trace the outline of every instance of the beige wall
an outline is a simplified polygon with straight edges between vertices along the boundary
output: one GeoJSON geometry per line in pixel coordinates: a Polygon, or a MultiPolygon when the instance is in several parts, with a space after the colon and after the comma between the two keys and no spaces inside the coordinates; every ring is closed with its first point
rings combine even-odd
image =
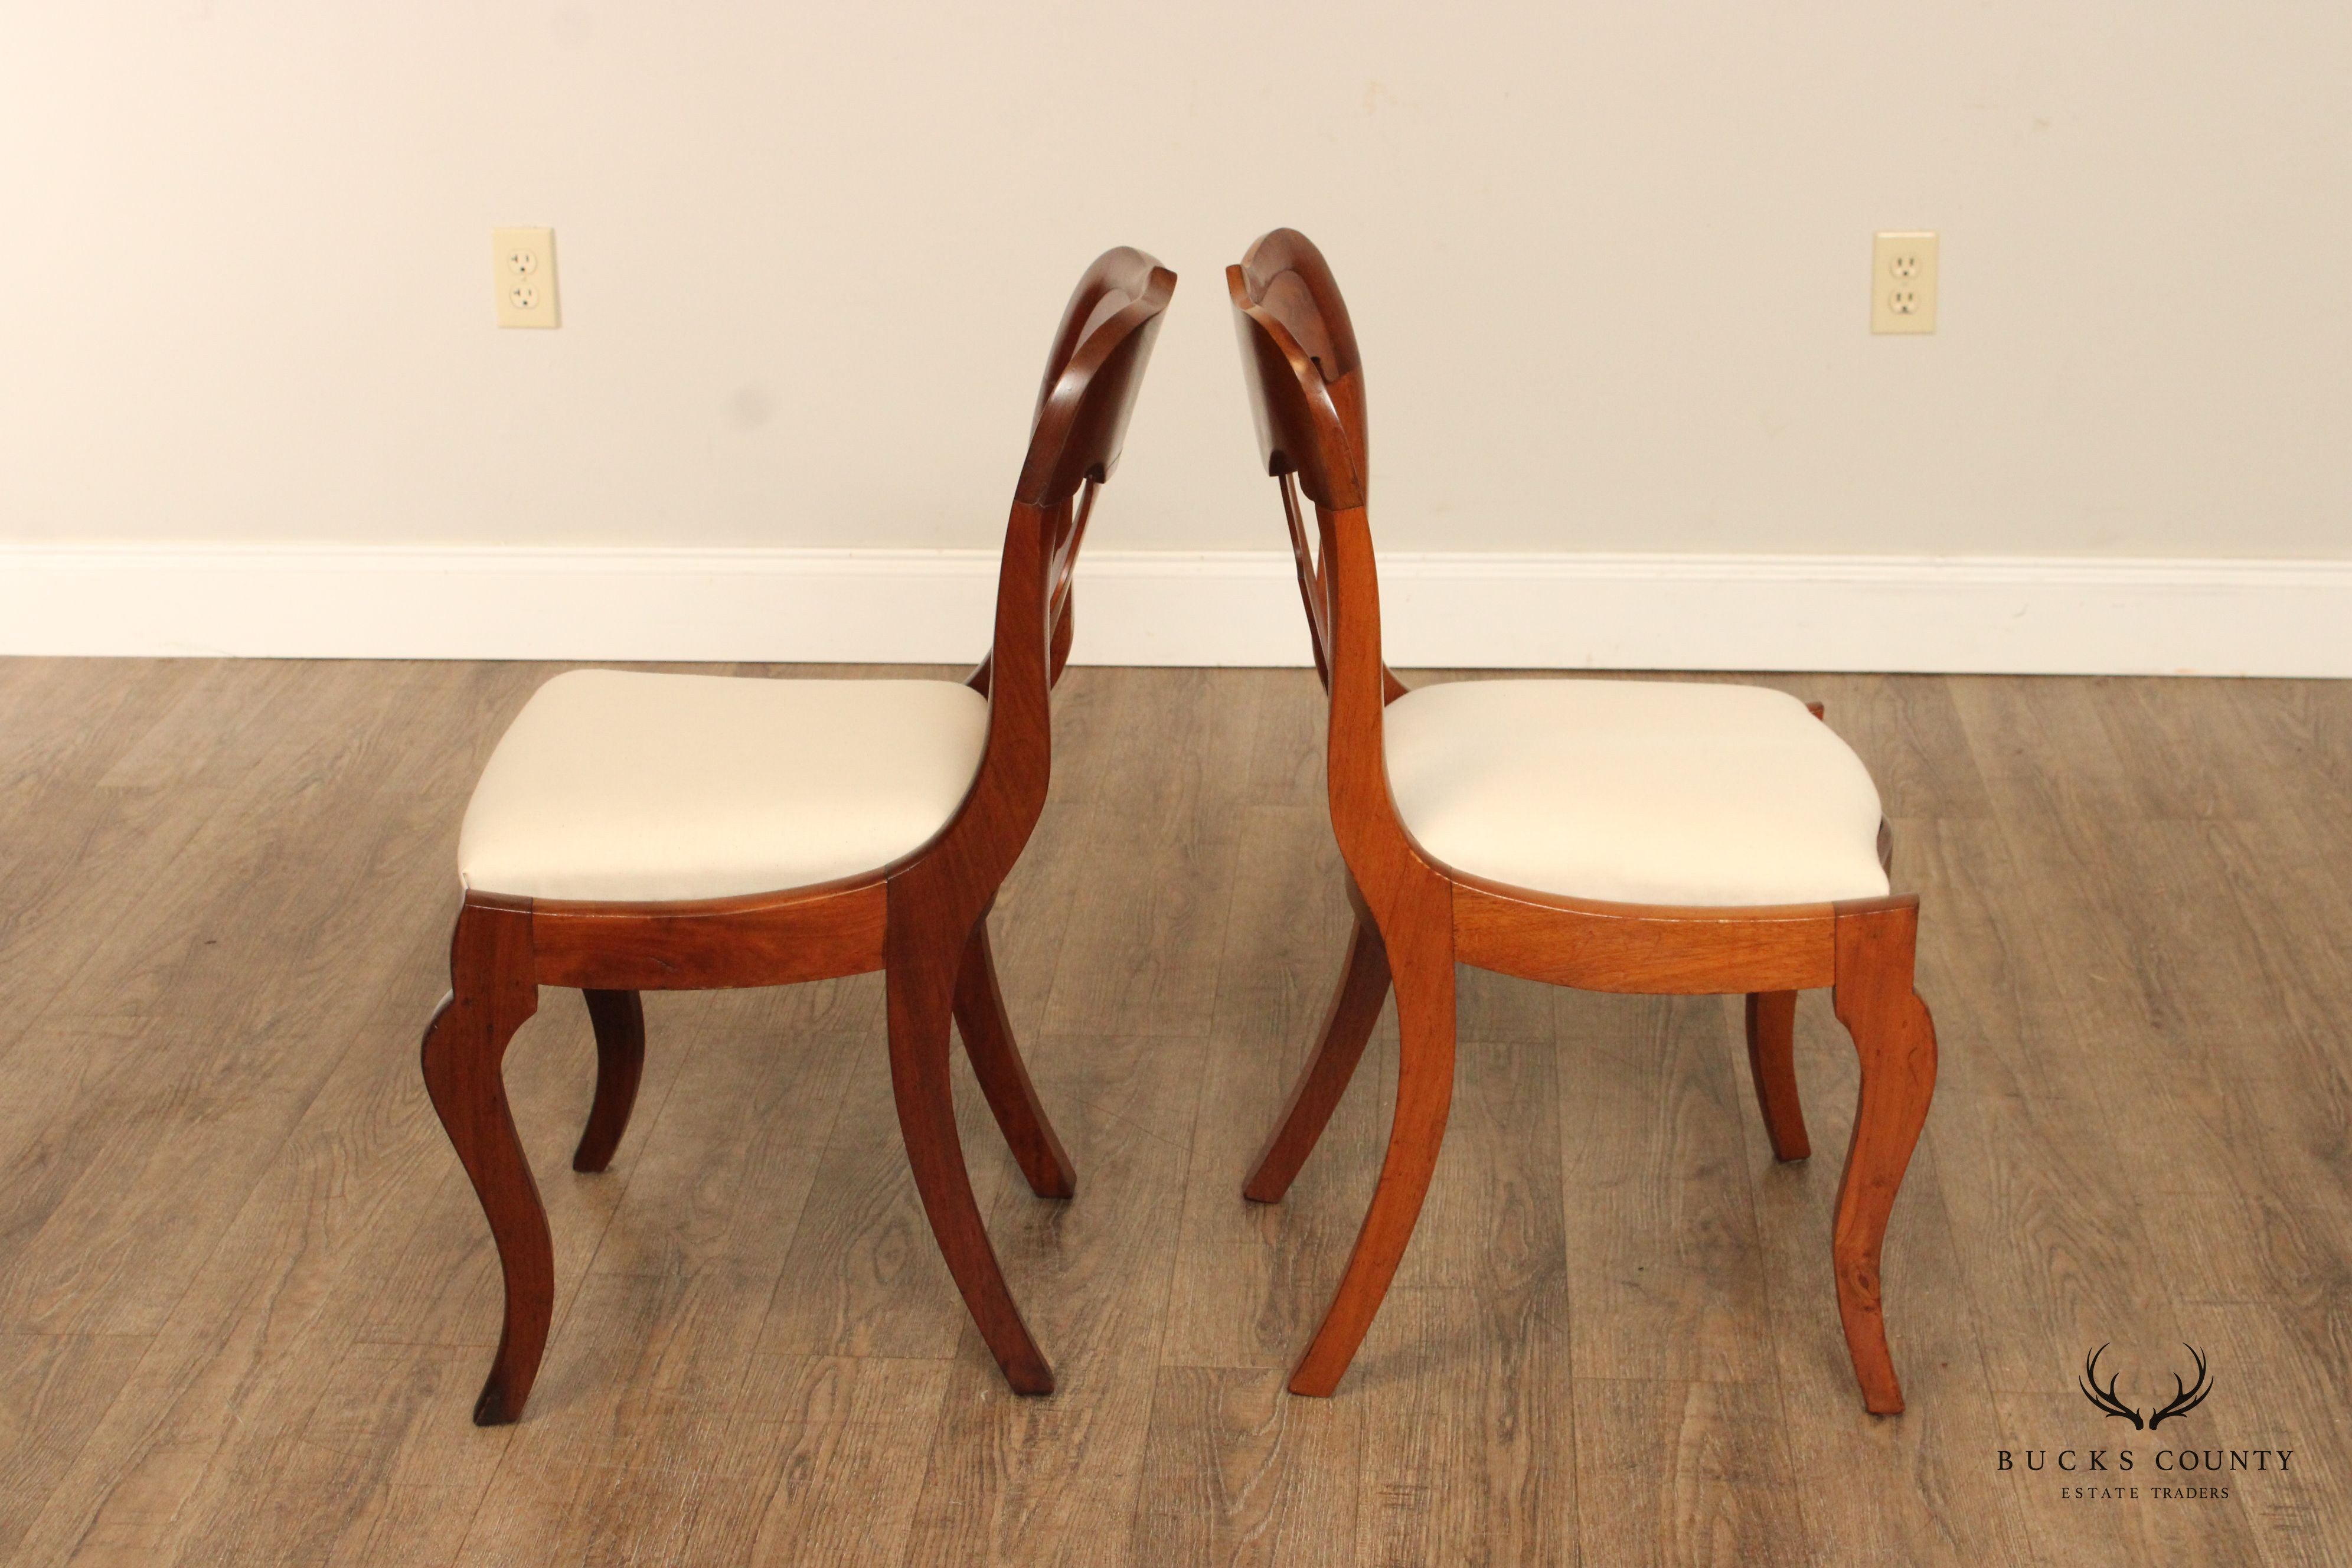
{"type": "Polygon", "coordinates": [[[1273,502],[1255,485],[1220,272],[1259,229],[1287,221],[1321,240],[1352,297],[1370,361],[1382,536],[1412,549],[2345,556],[2351,479],[2352,10],[2322,5],[989,5],[87,4],[0,4],[0,539],[980,546],[1000,524],[1048,326],[1076,270],[1105,243],[1150,247],[1183,276],[1102,542],[1115,548],[1275,548],[1273,502]],[[1865,333],[1869,234],[1914,226],[1943,232],[1942,332],[1929,340],[1865,333]],[[552,334],[492,329],[487,234],[498,223],[556,226],[566,325],[552,334]]]}

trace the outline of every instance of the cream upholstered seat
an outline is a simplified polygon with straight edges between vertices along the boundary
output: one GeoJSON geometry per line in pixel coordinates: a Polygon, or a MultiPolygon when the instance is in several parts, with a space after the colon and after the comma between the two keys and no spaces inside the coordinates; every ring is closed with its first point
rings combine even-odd
{"type": "Polygon", "coordinates": [[[557,900],[638,901],[706,899],[798,888],[877,869],[927,842],[953,816],[974,779],[985,741],[989,701],[968,686],[940,680],[772,679],[586,669],[556,676],[533,695],[499,742],[471,798],[460,834],[459,875],[471,891],[557,900]]]}
{"type": "Polygon", "coordinates": [[[1514,679],[1425,685],[1402,696],[1384,710],[1385,761],[1398,816],[1428,852],[1458,871],[1529,889],[1595,900],[1692,906],[1775,905],[1884,896],[1890,887],[1875,848],[1883,810],[1871,777],[1855,753],[1792,696],[1739,685],[1586,679],[1514,679]]]}

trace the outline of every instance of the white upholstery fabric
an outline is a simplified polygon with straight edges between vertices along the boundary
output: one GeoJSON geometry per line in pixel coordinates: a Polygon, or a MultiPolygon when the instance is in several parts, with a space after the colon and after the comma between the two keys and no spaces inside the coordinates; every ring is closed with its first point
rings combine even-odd
{"type": "Polygon", "coordinates": [[[1794,697],[1765,689],[1725,684],[1546,679],[1450,682],[1414,689],[1385,709],[1385,752],[1392,795],[1402,821],[1425,849],[1455,869],[1517,887],[1595,900],[1706,906],[1800,903],[1884,895],[1889,887],[1874,850],[1882,810],[1873,781],[1858,757],[1794,697]]]}
{"type": "Polygon", "coordinates": [[[562,900],[653,900],[700,899],[791,889],[877,869],[925,842],[950,819],[970,788],[983,748],[988,700],[963,685],[936,680],[769,679],[590,669],[559,675],[537,690],[499,742],[475,790],[460,832],[459,875],[471,890],[562,900]]]}

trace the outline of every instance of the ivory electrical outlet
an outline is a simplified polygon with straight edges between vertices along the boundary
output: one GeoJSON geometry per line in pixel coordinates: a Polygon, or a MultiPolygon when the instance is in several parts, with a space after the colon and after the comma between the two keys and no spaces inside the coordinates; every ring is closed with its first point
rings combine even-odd
{"type": "Polygon", "coordinates": [[[1932,333],[1936,331],[1937,275],[1937,235],[1931,231],[1880,232],[1874,237],[1871,320],[1873,333],[1932,333]]]}
{"type": "Polygon", "coordinates": [[[494,282],[498,326],[504,328],[555,328],[561,325],[551,227],[501,227],[493,229],[494,282]]]}

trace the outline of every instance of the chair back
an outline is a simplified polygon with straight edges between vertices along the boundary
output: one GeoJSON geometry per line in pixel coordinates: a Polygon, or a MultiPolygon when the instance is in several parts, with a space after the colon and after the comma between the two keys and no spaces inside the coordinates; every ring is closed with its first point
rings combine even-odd
{"type": "Polygon", "coordinates": [[[1002,878],[1042,812],[1051,767],[1050,694],[1066,662],[1073,635],[1072,575],[1096,493],[1115,469],[1138,392],[1177,278],[1143,252],[1120,247],[1104,253],[1085,272],[1065,308],[1049,353],[1003,543],[992,647],[968,681],[991,700],[986,745],[973,787],[940,842],[953,840],[961,851],[946,857],[974,879],[1002,878]]]}
{"type": "MultiPolygon", "coordinates": [[[[1147,254],[1123,246],[1106,252],[1088,268],[1067,301],[1047,357],[1007,537],[1004,574],[1014,573],[1016,545],[1027,549],[1024,531],[1042,529],[1046,577],[1046,685],[1057,684],[1073,640],[1072,577],[1096,493],[1116,467],[1131,412],[1177,278],[1147,254]]],[[[998,642],[969,679],[982,692],[990,693],[1008,628],[1016,640],[1024,635],[1021,626],[1008,627],[999,619],[998,642]]]]}
{"type": "Polygon", "coordinates": [[[1318,668],[1331,700],[1328,755],[1335,827],[1348,849],[1354,823],[1386,841],[1402,837],[1386,785],[1381,710],[1406,689],[1382,662],[1377,576],[1367,513],[1368,437],[1361,361],[1349,313],[1328,264],[1313,242],[1292,229],[1277,229],[1263,236],[1226,274],[1246,383],[1266,471],[1277,479],[1318,668]],[[1316,527],[1309,531],[1297,499],[1302,489],[1315,509],[1316,527]]]}
{"type": "Polygon", "coordinates": [[[1118,461],[1134,401],[1177,278],[1142,251],[1122,247],[1103,253],[1083,275],[1067,303],[1048,355],[1017,499],[1038,505],[1053,505],[1069,498],[1084,481],[1105,482],[1118,461]]]}
{"type": "MultiPolygon", "coordinates": [[[[1302,489],[1324,519],[1334,513],[1362,512],[1368,501],[1368,429],[1361,361],[1347,307],[1324,257],[1309,239],[1292,229],[1276,229],[1261,237],[1226,277],[1263,458],[1280,486],[1318,671],[1329,687],[1333,622],[1331,561],[1306,529],[1297,494],[1302,489]]],[[[1382,701],[1392,700],[1406,689],[1381,664],[1382,701]]],[[[1363,576],[1375,578],[1368,557],[1363,576]]],[[[1369,611],[1376,626],[1377,605],[1369,611]]]]}
{"type": "Polygon", "coordinates": [[[1367,442],[1361,364],[1351,321],[1329,268],[1314,244],[1293,229],[1276,229],[1258,239],[1227,275],[1261,450],[1270,475],[1296,475],[1297,483],[1316,504],[1337,510],[1365,505],[1367,442]]]}

